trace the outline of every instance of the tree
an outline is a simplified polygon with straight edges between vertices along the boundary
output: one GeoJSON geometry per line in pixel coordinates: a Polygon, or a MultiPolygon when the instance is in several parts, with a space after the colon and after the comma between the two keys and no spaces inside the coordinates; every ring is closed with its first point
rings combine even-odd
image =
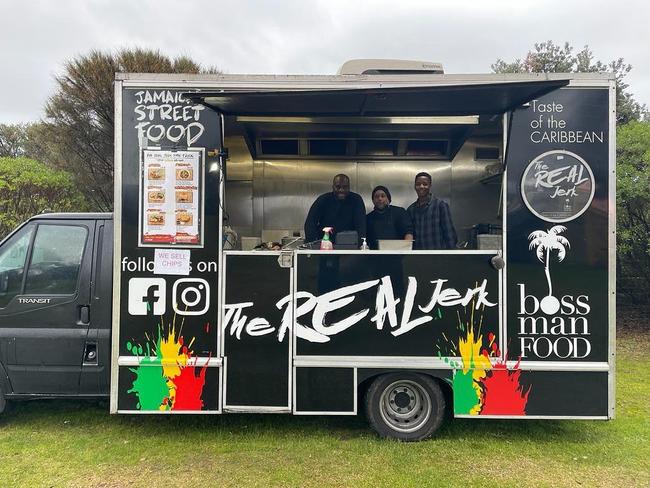
{"type": "Polygon", "coordinates": [[[0,157],[15,157],[22,156],[24,153],[27,136],[27,124],[0,124],[0,157]]]}
{"type": "Polygon", "coordinates": [[[39,161],[43,161],[50,152],[50,146],[47,139],[48,135],[42,122],[34,122],[30,123],[6,124],[0,124],[0,157],[25,157],[39,161]]]}
{"type": "Polygon", "coordinates": [[[179,57],[172,60],[158,51],[139,49],[123,49],[114,54],[94,50],[65,63],[64,74],[56,78],[57,92],[47,100],[45,108],[46,119],[43,126],[35,128],[39,140],[48,142],[35,148],[44,152],[43,158],[45,162],[69,171],[94,209],[111,211],[113,195],[113,167],[114,107],[113,84],[115,72],[180,73],[214,73],[219,72],[214,68],[203,69],[201,65],[186,57],[179,57]]]}
{"type": "Polygon", "coordinates": [[[76,187],[72,176],[66,172],[49,168],[41,162],[22,157],[17,158],[1,157],[0,165],[0,238],[7,234],[26,219],[45,210],[54,211],[83,211],[88,208],[85,200],[76,187]]]}
{"type": "Polygon", "coordinates": [[[568,43],[561,46],[554,44],[551,40],[535,44],[534,50],[529,51],[523,60],[519,59],[509,63],[501,59],[497,59],[495,63],[490,66],[495,73],[522,73],[563,72],[567,73],[574,72],[612,72],[616,78],[617,112],[617,124],[624,124],[632,120],[640,120],[646,112],[645,105],[638,103],[628,91],[629,85],[624,81],[625,77],[632,69],[631,65],[625,63],[623,58],[619,58],[608,63],[604,63],[595,59],[592,52],[587,45],[580,51],[574,55],[572,46],[568,43]]]}
{"type": "Polygon", "coordinates": [[[633,301],[640,303],[647,303],[650,286],[650,123],[634,121],[617,128],[617,234],[619,277],[619,283],[622,292],[633,301]]]}

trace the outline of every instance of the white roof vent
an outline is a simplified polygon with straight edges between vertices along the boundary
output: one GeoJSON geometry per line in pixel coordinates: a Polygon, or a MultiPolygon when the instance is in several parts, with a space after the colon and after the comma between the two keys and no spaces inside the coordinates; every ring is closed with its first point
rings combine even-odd
{"type": "Polygon", "coordinates": [[[347,61],[341,66],[337,74],[342,75],[360,75],[364,74],[369,75],[402,74],[444,74],[442,63],[423,61],[387,59],[356,59],[347,61]]]}

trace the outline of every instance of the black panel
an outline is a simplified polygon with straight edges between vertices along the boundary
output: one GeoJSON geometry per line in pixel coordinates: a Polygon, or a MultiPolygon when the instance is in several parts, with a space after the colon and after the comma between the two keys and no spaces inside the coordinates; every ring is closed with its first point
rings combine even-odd
{"type": "Polygon", "coordinates": [[[285,332],[281,341],[279,336],[283,313],[274,305],[290,292],[290,269],[280,267],[277,261],[279,255],[228,255],[226,259],[225,319],[224,323],[225,355],[227,359],[226,392],[226,404],[230,406],[289,406],[289,346],[291,338],[290,329],[285,332]],[[234,305],[248,302],[252,305],[235,310],[234,305]],[[257,322],[256,330],[249,328],[257,322]],[[241,329],[238,333],[237,324],[241,324],[241,329]]]}
{"type": "Polygon", "coordinates": [[[525,391],[530,388],[526,410],[526,415],[563,416],[608,416],[608,372],[561,372],[525,371],[521,376],[520,383],[525,391]]]}
{"type": "Polygon", "coordinates": [[[508,186],[507,209],[507,273],[509,358],[516,358],[522,355],[524,360],[608,361],[608,214],[611,210],[609,204],[609,90],[604,89],[562,89],[547,95],[513,114],[507,157],[508,186]],[[572,206],[585,203],[584,192],[591,188],[587,171],[575,156],[584,160],[591,169],[595,182],[595,195],[585,212],[568,221],[554,222],[541,219],[560,220],[578,211],[572,206]],[[542,209],[535,216],[522,197],[521,182],[529,163],[533,176],[538,170],[541,183],[529,183],[533,197],[532,209],[542,209]],[[541,261],[536,252],[540,241],[530,234],[541,231],[541,240],[552,234],[557,247],[549,252],[541,249],[541,261]],[[544,177],[544,160],[560,167],[556,174],[544,177]],[[574,198],[572,187],[576,181],[584,180],[577,188],[578,195],[574,198]],[[560,261],[559,246],[565,256],[560,261]],[[542,299],[549,305],[544,311],[542,299]],[[558,208],[557,199],[565,203],[558,208]],[[548,207],[548,213],[543,210],[542,203],[548,207]],[[569,172],[574,166],[578,172],[569,172]]]}
{"type": "Polygon", "coordinates": [[[354,380],[354,368],[315,368],[296,368],[296,412],[353,412],[355,407],[354,402],[354,394],[356,387],[354,380]]]}
{"type": "Polygon", "coordinates": [[[304,90],[257,92],[217,92],[185,93],[187,97],[210,106],[228,115],[353,115],[376,116],[407,115],[455,115],[496,114],[501,113],[568,83],[568,80],[534,81],[446,86],[402,87],[375,89],[333,90],[304,90]]]}
{"type": "MultiPolygon", "coordinates": [[[[138,136],[140,124],[148,124],[143,127],[145,131],[152,125],[167,129],[172,126],[184,127],[195,136],[202,127],[204,133],[188,147],[218,148],[221,143],[220,117],[213,111],[201,106],[198,120],[183,121],[160,116],[160,110],[149,111],[145,107],[164,104],[191,108],[192,104],[182,100],[174,104],[167,103],[167,94],[175,99],[180,91],[161,89],[152,90],[126,89],[123,92],[122,147],[122,210],[121,233],[122,257],[133,263],[135,271],[123,264],[121,274],[120,323],[120,355],[130,355],[126,345],[128,341],[146,343],[146,335],[156,340],[160,317],[154,316],[134,316],[128,314],[129,279],[136,277],[154,277],[153,273],[145,268],[147,264],[153,262],[154,248],[138,248],[139,145],[138,136]],[[160,98],[156,103],[145,98],[146,93],[160,98]],[[148,116],[142,119],[141,113],[148,116]]],[[[219,221],[219,172],[208,171],[215,159],[206,157],[205,174],[205,248],[191,250],[192,271],[188,277],[206,279],[210,286],[210,306],[207,312],[201,315],[185,315],[183,322],[183,335],[187,342],[194,338],[193,349],[195,355],[216,357],[217,333],[216,321],[218,300],[217,277],[219,221]],[[202,273],[197,267],[199,262],[210,263],[210,272],[205,268],[202,273]]],[[[168,327],[174,320],[172,289],[175,280],[182,277],[164,276],[166,283],[166,312],[162,319],[163,327],[168,327]]],[[[176,142],[164,137],[160,141],[148,140],[150,146],[159,145],[164,149],[187,147],[188,140],[184,138],[176,142]]],[[[195,114],[193,109],[187,113],[195,114]]],[[[178,323],[184,318],[179,316],[178,323]]]]}
{"type": "MultiPolygon", "coordinates": [[[[164,398],[162,404],[164,408],[144,408],[140,403],[141,399],[136,388],[134,389],[140,368],[151,367],[149,366],[128,366],[130,367],[121,366],[119,369],[119,385],[118,410],[145,410],[154,412],[159,411],[167,411],[164,398]]],[[[219,404],[219,368],[215,367],[207,367],[205,370],[205,380],[199,396],[195,396],[202,404],[201,410],[218,410],[219,404]]],[[[198,379],[204,368],[200,367],[196,367],[193,372],[198,379]]],[[[151,395],[150,393],[144,401],[151,400],[151,395]]],[[[160,371],[161,367],[156,367],[157,371],[160,371]]],[[[164,397],[160,393],[159,397],[164,397]]]]}
{"type": "Polygon", "coordinates": [[[299,297],[297,309],[297,355],[391,356],[459,356],[456,347],[460,337],[465,338],[470,325],[486,339],[491,332],[498,339],[499,315],[498,272],[489,265],[490,254],[408,254],[397,255],[355,253],[347,255],[298,255],[298,291],[308,292],[316,297],[310,306],[305,297],[299,297]],[[380,329],[378,320],[372,320],[376,313],[380,278],[390,277],[394,296],[399,302],[395,307],[395,327],[390,322],[389,314],[380,329]],[[441,293],[451,293],[451,288],[455,289],[460,297],[465,297],[470,289],[479,288],[485,279],[483,298],[493,306],[483,306],[476,293],[465,305],[448,302],[442,307],[439,299],[432,310],[422,311],[432,300],[435,290],[439,285],[441,293]],[[363,283],[369,284],[363,290],[343,295],[327,304],[328,292],[363,283]],[[365,313],[365,317],[348,327],[333,333],[336,323],[359,313],[365,313]],[[314,301],[329,309],[321,319],[314,314],[320,307],[314,301]],[[406,323],[411,324],[421,318],[423,322],[407,331],[406,323]],[[412,305],[410,314],[404,312],[407,301],[412,305]],[[409,285],[414,292],[414,299],[408,300],[409,285]],[[342,301],[354,297],[347,305],[342,301]]]}
{"type": "MultiPolygon", "coordinates": [[[[119,352],[120,356],[156,357],[159,339],[169,338],[178,345],[178,352],[188,357],[218,357],[217,338],[219,235],[220,179],[218,150],[221,146],[220,116],[213,111],[183,98],[178,90],[161,88],[153,89],[138,88],[122,90],[122,137],[121,226],[121,256],[116,256],[121,262],[121,277],[119,352]],[[205,148],[204,183],[204,247],[190,249],[191,269],[189,276],[153,275],[154,247],[138,247],[140,145],[145,139],[148,147],[158,147],[164,150],[181,150],[187,148],[205,148]],[[151,310],[142,315],[129,315],[128,300],[149,297],[149,293],[158,300],[166,299],[165,313],[155,314],[151,310]],[[196,287],[200,297],[193,306],[184,307],[181,292],[188,287],[196,287]],[[162,279],[152,286],[142,284],[130,291],[129,282],[133,278],[162,279]],[[195,315],[176,313],[173,306],[174,302],[185,312],[202,311],[195,315]],[[194,282],[180,282],[173,297],[176,280],[188,278],[194,282]],[[137,295],[148,287],[147,295],[137,295]],[[207,286],[196,280],[205,280],[207,286]]],[[[122,384],[118,395],[121,400],[131,386],[122,384]]]]}
{"type": "Polygon", "coordinates": [[[427,370],[429,369],[393,369],[389,368],[383,369],[379,368],[365,369],[357,368],[357,384],[360,384],[369,379],[383,374],[396,373],[408,371],[410,373],[418,373],[430,376],[444,380],[449,384],[451,384],[453,374],[453,370],[449,369],[427,370]]]}
{"type": "Polygon", "coordinates": [[[299,155],[299,140],[269,139],[267,140],[260,140],[260,146],[261,154],[266,155],[299,155]]]}
{"type": "Polygon", "coordinates": [[[336,140],[338,139],[316,139],[312,140],[309,140],[309,156],[341,156],[345,155],[347,151],[348,141],[344,139],[336,140]]]}

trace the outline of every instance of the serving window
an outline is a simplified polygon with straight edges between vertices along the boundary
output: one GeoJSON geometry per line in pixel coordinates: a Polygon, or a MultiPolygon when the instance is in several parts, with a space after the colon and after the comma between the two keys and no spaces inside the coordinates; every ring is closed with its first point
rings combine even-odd
{"type": "MultiPolygon", "coordinates": [[[[294,133],[298,155],[282,155],[255,154],[254,148],[267,148],[259,141],[269,133],[281,134],[288,130],[280,120],[276,123],[243,124],[234,117],[226,120],[225,146],[229,152],[225,175],[225,212],[227,223],[239,236],[235,249],[249,250],[268,242],[299,244],[304,235],[304,222],[310,207],[319,195],[332,191],[332,178],[339,173],[349,175],[352,191],[362,196],[367,214],[373,210],[371,192],[376,185],[384,185],[390,189],[393,205],[406,208],[415,201],[414,176],[422,170],[432,175],[432,194],[449,204],[460,245],[465,249],[501,249],[502,214],[500,201],[502,178],[503,130],[501,117],[490,118],[476,117],[476,124],[464,126],[461,132],[457,126],[450,127],[445,139],[445,127],[437,124],[395,127],[391,124],[356,127],[364,133],[364,138],[342,138],[332,139],[318,138],[318,127],[306,123],[302,128],[303,133],[294,133]],[[380,139],[385,131],[393,131],[394,139],[380,139]]],[[[287,150],[286,139],[282,139],[282,152],[287,150]]],[[[332,124],[332,132],[343,130],[332,124]]],[[[294,131],[297,124],[290,124],[294,131]]]]}

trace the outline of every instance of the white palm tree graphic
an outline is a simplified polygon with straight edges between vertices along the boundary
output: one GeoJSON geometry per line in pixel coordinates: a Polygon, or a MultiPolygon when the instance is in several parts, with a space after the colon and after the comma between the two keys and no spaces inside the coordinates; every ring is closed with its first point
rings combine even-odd
{"type": "Polygon", "coordinates": [[[557,257],[559,262],[563,261],[566,255],[566,249],[571,247],[569,241],[564,236],[558,235],[567,230],[566,226],[556,225],[547,231],[537,230],[531,233],[528,237],[530,241],[529,250],[536,248],[536,254],[539,261],[545,263],[545,272],[549,289],[548,295],[541,300],[540,306],[543,312],[550,314],[556,313],[560,307],[560,301],[552,295],[552,284],[550,274],[550,265],[551,251],[557,251],[557,257]]]}

